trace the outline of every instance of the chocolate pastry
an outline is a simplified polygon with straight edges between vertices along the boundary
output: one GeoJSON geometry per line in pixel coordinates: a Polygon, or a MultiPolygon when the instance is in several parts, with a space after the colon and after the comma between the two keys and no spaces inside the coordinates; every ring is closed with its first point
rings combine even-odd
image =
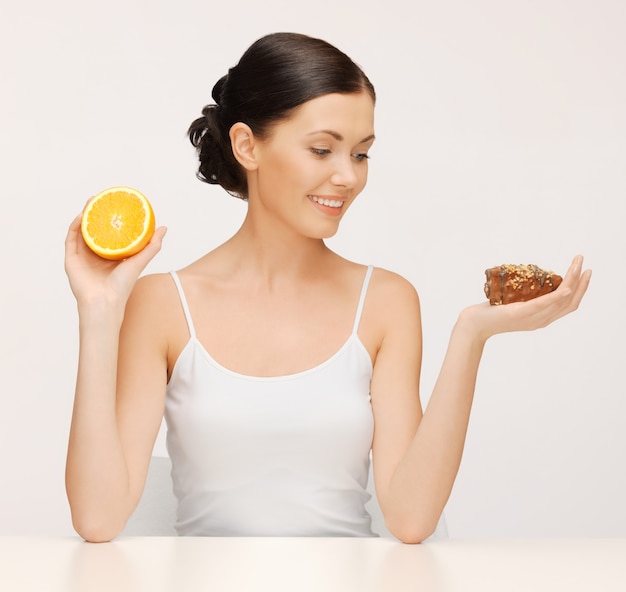
{"type": "Polygon", "coordinates": [[[507,304],[526,301],[551,292],[557,288],[562,282],[562,277],[551,271],[547,271],[533,264],[523,265],[504,264],[497,267],[493,267],[485,270],[486,280],[483,290],[491,305],[507,304]]]}

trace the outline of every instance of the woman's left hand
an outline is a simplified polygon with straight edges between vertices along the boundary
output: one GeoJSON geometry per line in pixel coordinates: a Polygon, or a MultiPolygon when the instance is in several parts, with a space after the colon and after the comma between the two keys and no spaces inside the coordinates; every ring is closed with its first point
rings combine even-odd
{"type": "Polygon", "coordinates": [[[554,292],[528,301],[503,305],[492,305],[487,302],[471,306],[463,311],[460,318],[477,332],[478,337],[485,341],[490,337],[497,334],[518,331],[529,331],[545,327],[553,322],[577,309],[588,287],[591,276],[591,270],[582,271],[583,257],[579,255],[575,257],[561,284],[554,292]]]}

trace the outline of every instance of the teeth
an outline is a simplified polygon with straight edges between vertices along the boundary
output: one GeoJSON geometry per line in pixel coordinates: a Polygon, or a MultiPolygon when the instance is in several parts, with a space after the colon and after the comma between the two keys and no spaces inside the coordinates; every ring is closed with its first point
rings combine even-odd
{"type": "Polygon", "coordinates": [[[337,208],[342,206],[343,202],[338,200],[331,200],[327,199],[319,198],[315,196],[310,196],[312,200],[322,205],[328,206],[329,207],[333,207],[337,208]]]}

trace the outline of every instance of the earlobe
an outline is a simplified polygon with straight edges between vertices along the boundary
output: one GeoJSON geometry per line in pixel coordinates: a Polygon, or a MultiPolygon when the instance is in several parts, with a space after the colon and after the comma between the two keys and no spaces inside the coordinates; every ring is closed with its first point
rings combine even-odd
{"type": "Polygon", "coordinates": [[[230,129],[229,135],[234,156],[244,169],[249,171],[256,170],[257,164],[255,154],[255,137],[250,127],[246,124],[241,122],[236,122],[230,129]]]}

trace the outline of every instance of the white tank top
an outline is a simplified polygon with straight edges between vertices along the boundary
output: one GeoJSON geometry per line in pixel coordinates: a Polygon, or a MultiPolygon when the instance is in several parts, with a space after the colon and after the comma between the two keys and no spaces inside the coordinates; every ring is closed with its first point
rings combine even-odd
{"type": "Polygon", "coordinates": [[[357,333],[372,269],[370,265],[365,276],[351,334],[341,348],[328,360],[309,370],[277,377],[254,377],[233,372],[217,363],[198,341],[183,289],[176,273],[171,273],[179,293],[191,336],[175,364],[167,389],[165,415],[167,426],[167,447],[172,463],[172,477],[178,504],[176,529],[180,535],[211,536],[376,536],[371,530],[371,518],[364,506],[371,496],[366,490],[374,425],[370,399],[371,359],[357,333]]]}

